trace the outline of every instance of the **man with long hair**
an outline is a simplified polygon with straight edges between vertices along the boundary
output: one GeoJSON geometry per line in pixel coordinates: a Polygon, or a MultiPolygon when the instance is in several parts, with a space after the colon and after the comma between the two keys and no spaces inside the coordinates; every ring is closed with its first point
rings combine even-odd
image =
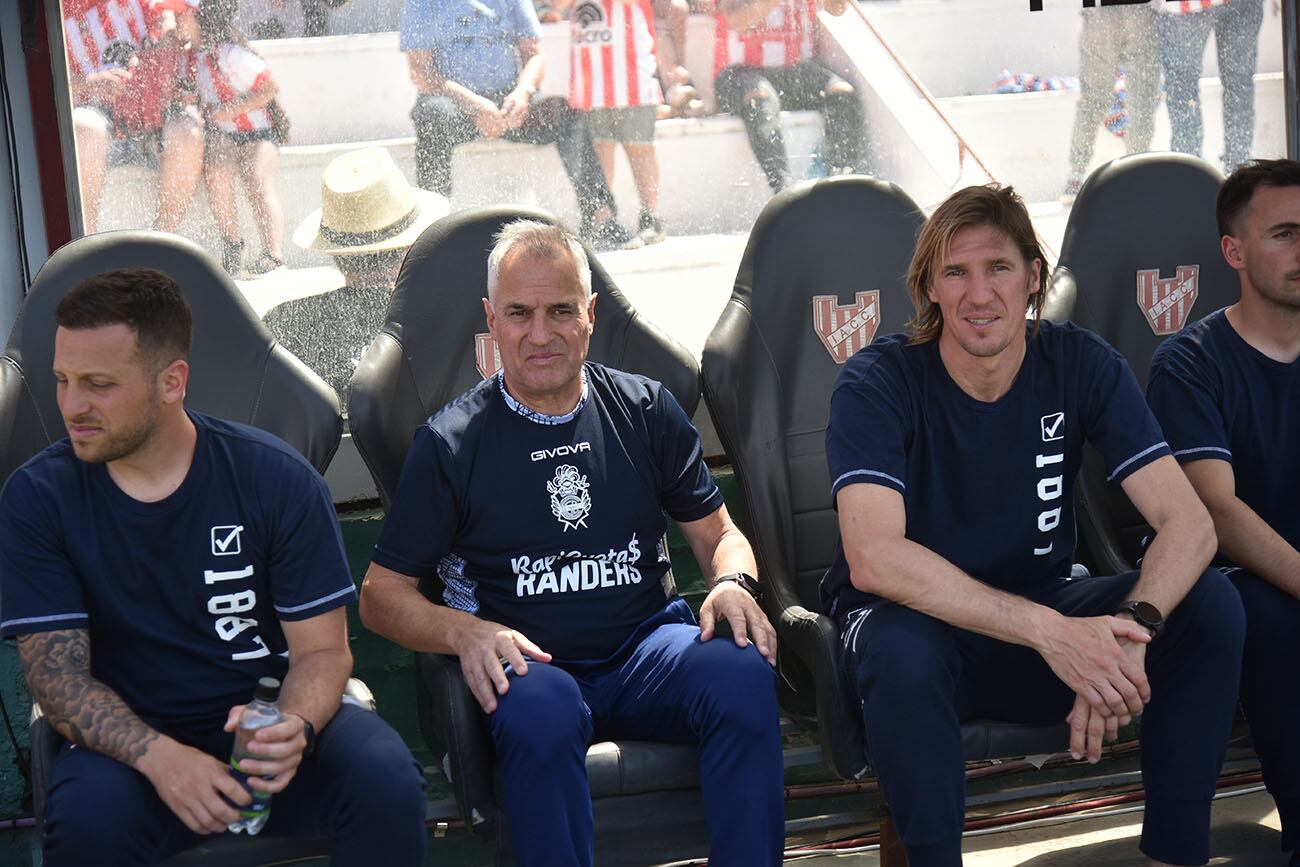
{"type": "Polygon", "coordinates": [[[1096,335],[1072,325],[1040,322],[1047,264],[1022,200],[1009,188],[991,185],[962,189],[939,206],[920,234],[906,281],[917,313],[909,333],[883,337],[848,360],[834,388],[827,434],[827,454],[841,530],[841,547],[822,584],[823,605],[840,627],[845,666],[861,704],[869,751],[913,867],[960,864],[964,803],[962,722],[980,717],[1043,725],[1069,720],[1071,753],[1097,762],[1104,740],[1141,713],[1146,814],[1141,847],[1150,864],[1203,864],[1208,858],[1209,809],[1234,710],[1243,628],[1241,605],[1229,581],[1208,565],[1214,549],[1213,525],[1173,458],[1124,358],[1096,335]],[[1138,571],[1103,577],[1074,577],[1073,485],[1086,442],[1099,452],[1109,473],[1156,531],[1138,571]]]}

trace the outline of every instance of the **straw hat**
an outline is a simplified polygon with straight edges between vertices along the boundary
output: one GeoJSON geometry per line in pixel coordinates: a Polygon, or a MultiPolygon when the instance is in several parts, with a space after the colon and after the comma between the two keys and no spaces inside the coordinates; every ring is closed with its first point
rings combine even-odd
{"type": "Polygon", "coordinates": [[[298,246],[334,255],[344,255],[379,252],[410,246],[430,224],[450,211],[448,200],[439,194],[412,187],[385,148],[373,147],[345,153],[331,161],[322,175],[321,186],[322,207],[311,214],[293,233],[293,240],[298,246]]]}

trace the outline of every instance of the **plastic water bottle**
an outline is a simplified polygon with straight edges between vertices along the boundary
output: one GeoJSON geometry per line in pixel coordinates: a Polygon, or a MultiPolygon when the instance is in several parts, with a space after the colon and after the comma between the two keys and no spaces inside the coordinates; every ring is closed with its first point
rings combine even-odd
{"type": "Polygon", "coordinates": [[[253,700],[245,706],[235,733],[235,740],[230,762],[232,775],[243,785],[252,797],[251,803],[241,808],[239,818],[228,825],[228,830],[235,834],[245,831],[250,835],[255,835],[262,829],[269,818],[271,794],[253,789],[248,782],[248,775],[240,770],[240,761],[246,758],[261,758],[251,751],[250,745],[257,730],[281,722],[284,718],[277,704],[281,683],[277,678],[263,677],[258,682],[253,700]]]}

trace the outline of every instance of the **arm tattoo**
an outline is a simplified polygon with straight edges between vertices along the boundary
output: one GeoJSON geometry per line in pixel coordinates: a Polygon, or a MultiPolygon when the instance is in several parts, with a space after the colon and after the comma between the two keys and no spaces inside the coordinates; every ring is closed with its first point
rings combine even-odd
{"type": "Polygon", "coordinates": [[[30,692],[56,730],[78,745],[102,753],[131,766],[145,753],[149,744],[160,735],[139,718],[115,692],[91,675],[89,636],[85,629],[71,629],[28,634],[18,637],[17,643],[22,665],[30,692]]]}

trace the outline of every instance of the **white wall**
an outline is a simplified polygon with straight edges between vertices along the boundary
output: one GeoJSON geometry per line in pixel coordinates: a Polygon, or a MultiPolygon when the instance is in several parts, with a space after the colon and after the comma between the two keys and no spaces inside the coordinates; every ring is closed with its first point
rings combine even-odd
{"type": "MultiPolygon", "coordinates": [[[[1028,12],[1028,0],[869,0],[861,5],[869,18],[935,96],[959,96],[991,92],[993,83],[1003,69],[1049,76],[1078,76],[1078,40],[1082,13],[1080,0],[1044,0],[1042,11],[1028,12]]],[[[1259,39],[1258,73],[1281,72],[1283,49],[1280,8],[1273,0],[1265,0],[1265,16],[1259,39]]],[[[1218,68],[1212,36],[1206,47],[1203,76],[1217,78],[1218,68]]],[[[1107,14],[1106,8],[1095,8],[1088,14],[1107,14]]]]}

